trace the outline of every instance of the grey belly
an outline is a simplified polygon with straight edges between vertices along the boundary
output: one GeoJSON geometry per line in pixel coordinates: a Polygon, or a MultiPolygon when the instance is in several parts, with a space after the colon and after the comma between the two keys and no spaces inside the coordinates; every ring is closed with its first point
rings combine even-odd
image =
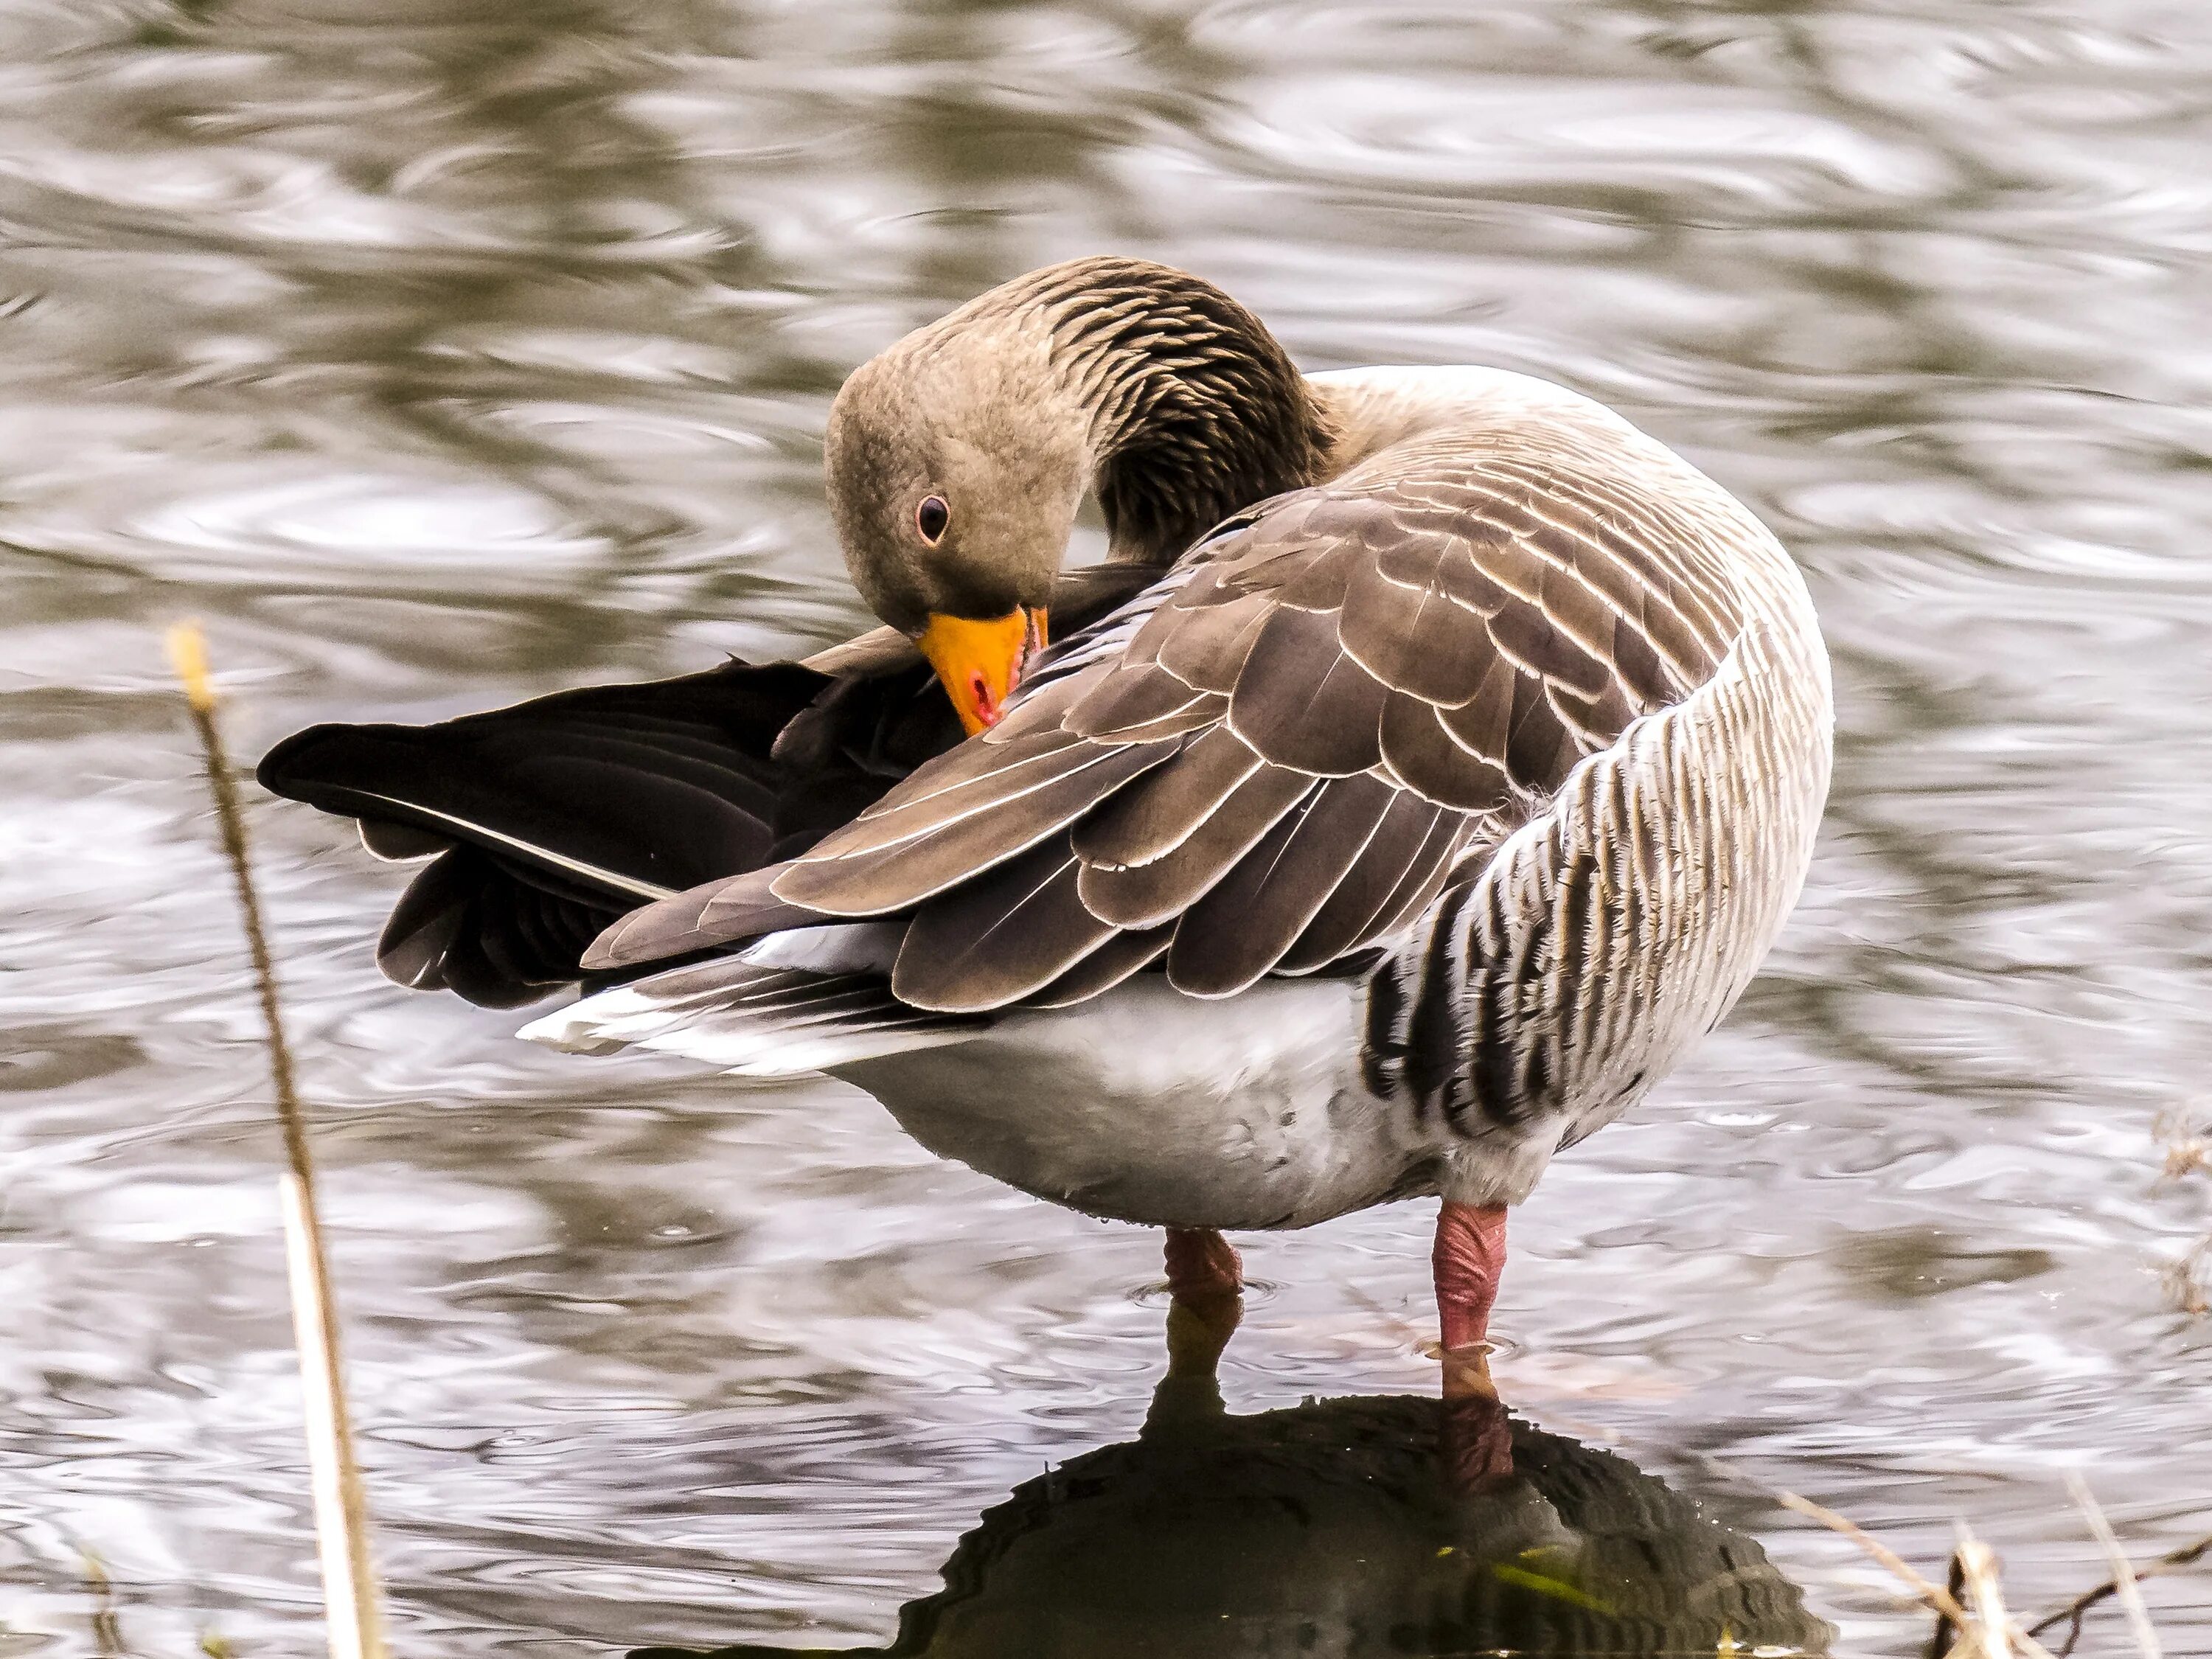
{"type": "Polygon", "coordinates": [[[1398,1104],[1370,1096],[1359,1084],[1352,987],[1338,981],[1278,981],[1229,1001],[1197,1001],[1149,981],[1073,1010],[1017,1017],[969,1043],[858,1062],[837,1073],[876,1097],[919,1144],[1021,1190],[1093,1215],[1152,1225],[1258,1229],[1306,1226],[1390,1198],[1421,1193],[1431,1161],[1398,1104]]]}

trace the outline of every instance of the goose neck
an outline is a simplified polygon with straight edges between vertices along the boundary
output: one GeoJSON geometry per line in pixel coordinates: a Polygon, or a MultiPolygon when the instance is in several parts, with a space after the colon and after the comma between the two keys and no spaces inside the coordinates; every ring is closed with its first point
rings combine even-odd
{"type": "Polygon", "coordinates": [[[1083,425],[1088,479],[1107,522],[1113,560],[1166,565],[1214,524],[1256,501],[1320,479],[1334,440],[1330,417],[1280,345],[1253,314],[1221,291],[1187,273],[1130,261],[1097,259],[1039,274],[1052,280],[1025,298],[1047,335],[1049,372],[1083,425]]]}

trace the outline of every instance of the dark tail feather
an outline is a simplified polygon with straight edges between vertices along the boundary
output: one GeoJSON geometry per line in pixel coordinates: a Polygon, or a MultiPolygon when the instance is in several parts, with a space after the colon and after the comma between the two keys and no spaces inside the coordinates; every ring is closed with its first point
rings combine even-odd
{"type": "Polygon", "coordinates": [[[414,989],[448,990],[480,1006],[506,1008],[522,1006],[578,978],[580,953],[620,913],[619,905],[594,905],[555,894],[502,867],[471,846],[449,848],[415,878],[396,907],[378,945],[377,962],[387,978],[414,989]]]}
{"type": "MultiPolygon", "coordinates": [[[[450,990],[483,1006],[518,1007],[580,977],[580,955],[602,929],[637,905],[768,862],[786,842],[802,847],[821,832],[808,823],[818,793],[769,755],[776,735],[830,683],[796,665],[732,665],[668,682],[584,689],[431,726],[317,726],[283,740],[262,760],[257,776],[270,792],[359,820],[370,851],[403,857],[436,854],[397,906],[379,947],[380,965],[399,984],[450,990]]],[[[852,780],[821,778],[826,789],[852,780]]],[[[879,793],[890,779],[866,781],[879,793]]]]}
{"type": "Polygon", "coordinates": [[[264,758],[257,774],[264,788],[368,824],[374,848],[395,827],[451,843],[476,845],[502,865],[522,867],[573,897],[641,902],[767,860],[775,847],[779,798],[789,776],[769,755],[775,736],[829,682],[796,665],[732,665],[663,683],[588,688],[430,726],[332,725],[314,726],[283,740],[264,758]]]}
{"type": "MultiPolygon", "coordinates": [[[[887,653],[864,640],[825,656],[834,667],[735,663],[678,679],[581,689],[430,726],[325,725],[289,737],[262,760],[258,778],[271,792],[359,822],[368,850],[391,858],[437,857],[407,890],[386,931],[379,960],[399,983],[451,990],[484,1006],[518,1006],[580,976],[580,954],[602,928],[641,905],[796,855],[851,820],[914,768],[960,740],[958,720],[918,653],[894,639],[887,653]]],[[[1055,628],[1074,631],[1114,608],[1151,577],[1142,566],[1103,566],[1064,574],[1053,602],[1055,628]]],[[[748,914],[761,929],[805,925],[812,913],[787,906],[748,914]]]]}

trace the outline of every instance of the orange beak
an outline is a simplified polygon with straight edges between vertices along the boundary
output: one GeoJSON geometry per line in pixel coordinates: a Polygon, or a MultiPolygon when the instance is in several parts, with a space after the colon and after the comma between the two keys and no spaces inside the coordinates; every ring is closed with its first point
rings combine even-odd
{"type": "Polygon", "coordinates": [[[1046,643],[1047,613],[1041,608],[1019,608],[1002,617],[979,621],[932,613],[918,643],[947,691],[969,735],[973,736],[996,724],[1031,660],[1046,643]]]}

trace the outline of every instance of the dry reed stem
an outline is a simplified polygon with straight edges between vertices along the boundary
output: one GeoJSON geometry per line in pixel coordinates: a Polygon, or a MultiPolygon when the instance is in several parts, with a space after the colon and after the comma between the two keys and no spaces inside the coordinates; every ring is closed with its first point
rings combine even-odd
{"type": "Polygon", "coordinates": [[[1777,1490],[1772,1494],[1779,1504],[1814,1521],[1858,1545],[1867,1554],[1913,1590],[1914,1594],[1961,1628],[1969,1625],[1969,1616],[1949,1591],[1922,1577],[1911,1565],[1867,1532],[1845,1517],[1794,1492],[1777,1490]]]}
{"type": "MultiPolygon", "coordinates": [[[[2080,1637],[2082,1618],[2093,1607],[2119,1592],[2117,1577],[2077,1595],[2029,1627],[2029,1634],[2038,1636],[2062,1620],[2070,1620],[2069,1636],[2060,1650],[2062,1656],[2069,1653],[2080,1637]]],[[[2179,1547],[2139,1567],[2130,1565],[2130,1576],[2138,1583],[2193,1564],[2212,1551],[2212,1534],[2188,1545],[2179,1547]]]]}
{"type": "Polygon", "coordinates": [[[1957,1577],[1966,1591],[1966,1604],[1973,1614],[1974,1623],[1966,1632],[1977,1644],[1977,1650],[1987,1659],[2012,1659],[2012,1646],[2008,1638],[2011,1621],[2004,1603],[1997,1560],[1994,1550],[1972,1533],[1963,1520],[1958,1522],[1958,1542],[1954,1554],[1957,1577]]]}
{"type": "Polygon", "coordinates": [[[2069,1472],[2068,1486],[2112,1565],[2113,1578],[2110,1581],[2126,1615],[2138,1649],[2145,1659],[2162,1659],[2160,1644],[2142,1599],[2135,1572],[2109,1522],[2079,1472],[2069,1472]]]}
{"type": "Polygon", "coordinates": [[[2153,1133],[2165,1142],[2166,1159],[2160,1180],[2162,1183],[2178,1181],[2196,1171],[2212,1169],[2212,1141],[2198,1126],[2191,1112],[2184,1109],[2160,1112],[2154,1120],[2153,1133]]]}
{"type": "MultiPolygon", "coordinates": [[[[2165,1143],[2164,1165],[2154,1188],[2172,1186],[2194,1176],[2212,1173],[2212,1139],[2197,1123],[2192,1111],[2185,1108],[2161,1112],[2154,1121],[2153,1133],[2165,1143]]],[[[2164,1291],[2176,1310],[2194,1317],[2212,1312],[2212,1292],[2208,1292],[2208,1268],[2212,1268],[2212,1234],[2207,1234],[2180,1256],[2167,1262],[2162,1276],[2164,1291]]]]}
{"type": "MultiPolygon", "coordinates": [[[[1939,1609],[1935,1629],[1926,1652],[1926,1659],[1949,1659],[1954,1651],[1960,1629],[1948,1614],[1939,1609]]],[[[1954,1601],[1965,1594],[1965,1577],[1962,1566],[1954,1550],[1948,1565],[1947,1590],[1954,1601]]]]}
{"type": "Polygon", "coordinates": [[[202,746],[225,853],[230,865],[258,989],[272,1080],[288,1165],[280,1180],[289,1279],[305,1398],[311,1481],[332,1659],[386,1659],[386,1649],[368,1540],[368,1515],[343,1384],[343,1368],[334,1295],[321,1231],[306,1123],[283,1024],[275,972],[252,874],[244,823],[215,714],[216,702],[202,635],[195,624],[172,628],[167,642],[202,746]]]}
{"type": "Polygon", "coordinates": [[[126,1651],[114,1598],[112,1582],[103,1560],[88,1547],[79,1543],[78,1551],[83,1566],[86,1588],[94,1607],[89,1620],[96,1659],[115,1659],[126,1651]]]}
{"type": "MultiPolygon", "coordinates": [[[[1949,1590],[1924,1578],[1905,1560],[1848,1518],[1790,1492],[1771,1489],[1776,1501],[1850,1540],[1894,1576],[1973,1644],[1970,1648],[1948,1650],[1958,1659],[2007,1659],[2008,1642],[2026,1659],[2054,1659],[2051,1655],[2007,1615],[1998,1628],[1997,1646],[1991,1646],[1977,1611],[1972,1614],[1949,1590]]],[[[1966,1579],[1972,1601],[1972,1577],[1966,1579]]],[[[2001,1600],[1994,1605],[2002,1615],[2001,1600]]]]}
{"type": "Polygon", "coordinates": [[[2212,1296],[2209,1296],[2204,1281],[2207,1265],[2212,1265],[2212,1237],[2199,1241],[2185,1255],[2169,1262],[2162,1273],[2162,1281],[2166,1295],[2177,1311],[2192,1316],[2201,1316],[2212,1311],[2212,1296]]]}

